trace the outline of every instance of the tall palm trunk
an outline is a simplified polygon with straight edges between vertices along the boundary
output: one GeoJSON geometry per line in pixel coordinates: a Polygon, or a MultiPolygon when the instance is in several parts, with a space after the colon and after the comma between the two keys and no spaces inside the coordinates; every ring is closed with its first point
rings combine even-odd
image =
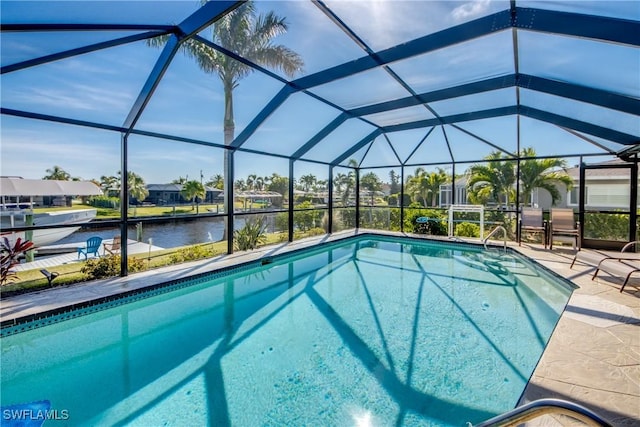
{"type": "MultiPolygon", "coordinates": [[[[225,105],[224,120],[224,142],[225,146],[230,146],[234,138],[235,126],[234,122],[233,101],[233,82],[225,80],[224,83],[225,105]]],[[[228,188],[228,184],[230,181],[228,166],[229,150],[225,148],[223,161],[224,161],[223,169],[224,179],[224,206],[225,212],[228,208],[233,212],[233,200],[229,203],[230,188],[228,188]]],[[[223,232],[223,240],[227,240],[229,235],[229,225],[226,220],[223,232]]]]}

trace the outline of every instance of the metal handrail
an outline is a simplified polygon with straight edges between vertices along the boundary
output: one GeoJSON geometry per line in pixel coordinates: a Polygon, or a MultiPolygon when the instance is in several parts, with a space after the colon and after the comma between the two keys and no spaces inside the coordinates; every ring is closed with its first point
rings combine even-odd
{"type": "Polygon", "coordinates": [[[486,250],[487,248],[487,242],[489,238],[493,236],[496,232],[501,230],[503,231],[504,243],[504,249],[506,253],[507,245],[507,231],[503,226],[499,225],[490,232],[482,241],[483,244],[486,250]]]}
{"type": "Polygon", "coordinates": [[[589,426],[598,427],[613,427],[610,423],[590,410],[582,406],[572,402],[558,399],[541,399],[529,403],[497,416],[474,426],[470,423],[467,423],[468,427],[498,427],[515,426],[542,416],[552,414],[565,415],[581,421],[589,426]]]}

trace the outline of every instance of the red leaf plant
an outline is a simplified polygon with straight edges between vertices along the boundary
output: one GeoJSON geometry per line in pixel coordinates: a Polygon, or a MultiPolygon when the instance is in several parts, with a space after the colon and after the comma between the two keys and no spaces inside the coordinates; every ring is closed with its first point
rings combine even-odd
{"type": "Polygon", "coordinates": [[[34,244],[28,240],[22,241],[22,238],[17,238],[14,244],[12,245],[7,237],[4,237],[0,242],[0,286],[10,283],[15,279],[16,273],[10,269],[19,264],[19,257],[27,251],[33,248],[34,244]]]}

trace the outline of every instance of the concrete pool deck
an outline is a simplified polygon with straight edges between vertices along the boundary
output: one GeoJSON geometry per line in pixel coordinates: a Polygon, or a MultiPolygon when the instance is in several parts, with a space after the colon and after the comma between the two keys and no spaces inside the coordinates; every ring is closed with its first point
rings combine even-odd
{"type": "MultiPolygon", "coordinates": [[[[543,249],[540,245],[524,244],[520,247],[511,242],[510,246],[578,286],[564,311],[547,347],[524,392],[520,404],[542,398],[557,398],[571,401],[587,407],[617,426],[640,426],[640,280],[632,279],[623,293],[619,292],[622,281],[604,273],[595,280],[590,279],[595,268],[577,263],[573,269],[569,269],[574,253],[571,248],[557,247],[552,251],[543,249]]],[[[156,284],[314,245],[320,242],[332,241],[357,234],[351,231],[267,247],[245,253],[237,253],[140,273],[124,278],[114,278],[54,288],[27,294],[4,298],[0,302],[0,318],[4,324],[14,319],[145,287],[156,284]]],[[[544,425],[566,425],[567,419],[557,420],[547,417],[539,420],[544,425]]],[[[400,235],[396,233],[370,231],[377,234],[400,235]]],[[[365,234],[369,230],[359,230],[365,234]]]]}

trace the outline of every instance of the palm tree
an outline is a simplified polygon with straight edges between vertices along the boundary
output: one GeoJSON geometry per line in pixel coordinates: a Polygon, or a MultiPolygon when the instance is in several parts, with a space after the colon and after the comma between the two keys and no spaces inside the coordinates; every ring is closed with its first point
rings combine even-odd
{"type": "Polygon", "coordinates": [[[245,180],[243,179],[239,179],[235,181],[235,183],[234,188],[239,191],[246,191],[248,188],[248,186],[245,180]]]}
{"type": "Polygon", "coordinates": [[[268,187],[271,182],[271,177],[269,176],[264,176],[263,178],[262,176],[263,188],[264,189],[268,189],[268,187]]]}
{"type": "Polygon", "coordinates": [[[186,178],[181,176],[180,176],[172,181],[171,180],[171,184],[183,185],[184,184],[188,181],[188,175],[186,178]]]}
{"type": "Polygon", "coordinates": [[[515,200],[515,192],[514,185],[516,181],[515,172],[515,162],[509,161],[503,157],[501,152],[497,151],[485,157],[487,164],[477,164],[470,167],[467,173],[469,177],[467,182],[469,199],[474,203],[484,204],[492,200],[499,204],[502,203],[506,206],[515,200]]]}
{"type": "Polygon", "coordinates": [[[67,181],[71,179],[71,175],[59,166],[55,165],[50,169],[46,169],[47,175],[42,178],[45,180],[58,180],[67,181]]]}
{"type": "Polygon", "coordinates": [[[421,198],[424,207],[428,206],[428,200],[430,200],[432,207],[436,207],[441,185],[446,183],[448,179],[446,172],[441,168],[437,168],[437,170],[433,172],[428,172],[423,168],[416,168],[415,175],[408,177],[407,184],[407,192],[413,196],[416,201],[421,198]]]}
{"type": "Polygon", "coordinates": [[[347,175],[344,174],[339,172],[334,177],[333,182],[334,190],[335,194],[340,195],[343,206],[345,203],[344,192],[344,188],[346,183],[347,175]]]}
{"type": "Polygon", "coordinates": [[[197,202],[197,198],[204,199],[206,196],[206,190],[202,183],[195,180],[191,180],[184,183],[180,192],[183,197],[188,200],[191,200],[192,204],[192,209],[193,211],[196,203],[198,207],[197,213],[199,213],[199,204],[197,202]]]}
{"type": "Polygon", "coordinates": [[[566,163],[564,160],[555,158],[539,159],[533,159],[536,155],[535,151],[532,147],[523,149],[520,156],[527,159],[521,161],[520,166],[520,188],[522,196],[521,200],[525,205],[530,202],[533,189],[540,188],[547,190],[550,194],[552,198],[552,205],[555,205],[557,201],[562,198],[556,184],[564,184],[569,191],[573,185],[573,179],[565,172],[557,169],[566,168],[566,163]]]}
{"type": "Polygon", "coordinates": [[[301,190],[307,192],[311,191],[311,190],[314,186],[316,184],[317,180],[316,176],[312,174],[308,174],[300,177],[301,190]]]}
{"type": "MultiPolygon", "coordinates": [[[[128,190],[128,194],[129,198],[135,198],[138,202],[142,202],[149,194],[145,181],[141,176],[133,172],[127,172],[128,190]]],[[[117,171],[117,177],[108,177],[102,176],[101,180],[112,183],[109,185],[115,184],[116,189],[120,192],[121,186],[121,171],[117,171]],[[115,178],[115,183],[110,179],[115,178]]],[[[134,216],[136,216],[136,205],[134,205],[134,216]]],[[[129,206],[128,199],[127,201],[127,207],[129,206]]]]}
{"type": "Polygon", "coordinates": [[[273,199],[273,205],[276,207],[283,207],[284,199],[288,199],[289,193],[289,178],[281,176],[277,173],[273,173],[271,177],[269,177],[269,183],[267,187],[269,191],[277,192],[283,196],[282,198],[277,198],[273,199]]]}
{"type": "Polygon", "coordinates": [[[264,178],[259,176],[258,175],[255,179],[255,187],[258,191],[262,191],[264,188],[264,178]]]}
{"type": "MultiPolygon", "coordinates": [[[[338,173],[334,179],[334,183],[340,191],[337,191],[338,194],[342,190],[342,195],[341,199],[343,206],[347,206],[348,201],[352,191],[355,187],[356,183],[356,175],[355,170],[351,169],[347,174],[338,173]]],[[[358,162],[354,159],[350,159],[348,163],[349,166],[354,168],[358,166],[358,162]]]]}
{"type": "Polygon", "coordinates": [[[377,175],[373,172],[369,172],[360,178],[361,187],[369,192],[370,200],[369,207],[370,205],[369,214],[369,220],[373,223],[373,209],[375,196],[375,192],[382,190],[382,183],[377,175]]]}
{"type": "Polygon", "coordinates": [[[219,174],[215,174],[217,175],[212,176],[210,180],[206,182],[206,185],[209,186],[222,190],[224,189],[224,179],[223,175],[219,174]]]}
{"type": "Polygon", "coordinates": [[[257,176],[256,174],[249,174],[246,180],[247,187],[252,191],[255,189],[256,182],[257,176]]]}
{"type": "Polygon", "coordinates": [[[105,195],[112,196],[114,192],[119,192],[120,186],[120,181],[119,177],[113,176],[106,176],[104,175],[100,177],[100,183],[99,185],[105,195]]]}
{"type": "MultiPolygon", "coordinates": [[[[302,70],[304,63],[300,55],[285,46],[273,43],[274,38],[287,32],[288,26],[284,18],[279,17],[272,12],[258,15],[253,1],[249,1],[230,12],[214,23],[211,42],[237,54],[242,57],[259,65],[281,70],[289,77],[293,77],[302,70]]],[[[189,38],[182,45],[183,52],[196,60],[200,68],[206,73],[217,74],[222,81],[225,101],[224,120],[224,143],[229,146],[235,137],[235,127],[233,103],[233,90],[239,85],[239,81],[253,72],[254,68],[233,59],[223,53],[189,38]]],[[[150,45],[159,46],[166,44],[167,36],[150,39],[150,45]]],[[[224,150],[224,169],[225,183],[228,176],[227,162],[228,150],[224,150]]],[[[225,207],[228,203],[228,191],[224,191],[225,207]]],[[[225,225],[223,238],[227,239],[228,231],[225,225]]]]}
{"type": "Polygon", "coordinates": [[[143,178],[139,175],[133,172],[129,171],[127,174],[129,196],[141,202],[149,195],[149,191],[147,190],[145,182],[143,178]]]}

